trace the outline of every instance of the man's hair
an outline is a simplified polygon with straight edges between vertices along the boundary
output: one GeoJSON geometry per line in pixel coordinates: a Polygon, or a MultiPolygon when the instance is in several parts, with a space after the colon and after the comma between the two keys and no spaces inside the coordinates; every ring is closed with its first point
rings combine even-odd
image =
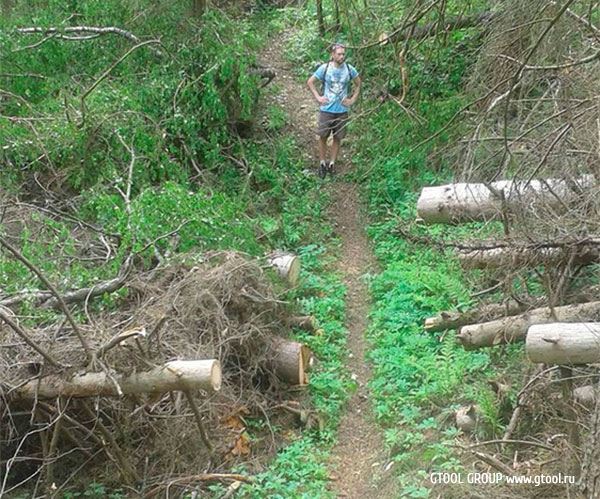
{"type": "Polygon", "coordinates": [[[344,48],[345,50],[345,46],[341,43],[333,43],[331,46],[331,52],[333,52],[337,49],[340,48],[344,48]]]}

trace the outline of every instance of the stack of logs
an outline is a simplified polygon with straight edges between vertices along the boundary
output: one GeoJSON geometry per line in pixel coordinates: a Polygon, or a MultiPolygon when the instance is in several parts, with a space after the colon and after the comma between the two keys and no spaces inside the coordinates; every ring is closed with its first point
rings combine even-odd
{"type": "MultiPolygon", "coordinates": [[[[574,459],[571,472],[574,476],[581,472],[579,487],[589,497],[600,497],[600,449],[595,443],[600,436],[600,400],[596,386],[588,385],[573,389],[572,366],[600,362],[600,301],[577,303],[561,306],[553,306],[540,300],[531,307],[515,301],[490,305],[467,312],[444,312],[425,320],[425,330],[432,331],[458,329],[457,339],[465,349],[474,349],[519,341],[526,341],[526,352],[531,362],[542,364],[555,364],[561,377],[562,392],[567,409],[568,436],[571,448],[581,450],[577,406],[596,407],[587,428],[590,437],[584,446],[583,458],[574,459]]],[[[598,187],[594,175],[583,175],[575,179],[511,180],[482,184],[459,183],[423,189],[417,204],[417,221],[426,224],[497,220],[501,220],[507,233],[509,220],[517,213],[522,217],[529,217],[549,208],[556,213],[576,206],[583,192],[593,199],[591,190],[598,187]]],[[[560,244],[530,245],[498,244],[473,251],[457,251],[457,256],[463,266],[469,268],[501,268],[543,264],[550,266],[564,262],[568,265],[584,265],[600,261],[599,240],[591,240],[570,247],[560,244]]],[[[475,420],[469,407],[457,411],[457,423],[461,429],[468,422],[475,420]]],[[[521,408],[518,401],[503,439],[508,440],[515,427],[521,408]]]]}
{"type": "MultiPolygon", "coordinates": [[[[600,341],[594,342],[595,332],[600,330],[600,301],[550,307],[539,301],[534,309],[512,300],[502,304],[492,304],[467,312],[445,312],[425,320],[425,330],[438,331],[451,328],[458,329],[457,339],[465,349],[475,349],[526,340],[526,350],[532,362],[561,364],[594,363],[600,356],[600,341]]],[[[417,204],[417,221],[426,224],[497,220],[504,220],[518,210],[524,215],[540,206],[551,206],[558,211],[577,199],[582,191],[591,189],[597,184],[593,175],[584,175],[574,180],[551,179],[522,181],[508,180],[490,183],[461,183],[423,188],[417,204]]],[[[568,248],[559,246],[497,245],[484,249],[457,251],[457,257],[465,268],[497,268],[539,263],[554,265],[567,259],[571,264],[584,265],[600,261],[600,252],[596,246],[591,245],[578,247],[567,254],[568,248]]]]}

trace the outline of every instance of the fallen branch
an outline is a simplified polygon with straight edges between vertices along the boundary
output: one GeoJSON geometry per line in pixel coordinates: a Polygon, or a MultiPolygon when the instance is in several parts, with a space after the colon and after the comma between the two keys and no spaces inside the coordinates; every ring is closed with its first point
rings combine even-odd
{"type": "MultiPolygon", "coordinates": [[[[126,278],[126,274],[111,280],[102,282],[90,287],[68,292],[63,294],[63,299],[65,303],[78,303],[106,294],[114,292],[122,288],[125,283],[126,278]]],[[[59,308],[59,302],[55,297],[43,302],[40,308],[44,309],[59,308]]]]}
{"type": "Polygon", "coordinates": [[[56,289],[33,263],[32,263],[18,250],[9,243],[4,238],[0,237],[0,244],[10,251],[14,256],[18,260],[33,272],[44,284],[47,287],[57,300],[62,310],[82,345],[86,354],[87,360],[90,361],[93,357],[92,352],[86,340],[61,296],[56,289]]]}
{"type": "Polygon", "coordinates": [[[277,74],[274,68],[270,67],[260,67],[258,68],[251,68],[248,72],[248,74],[253,74],[257,75],[262,79],[266,79],[266,81],[261,84],[261,88],[266,87],[275,77],[276,79],[277,74]]]}
{"type": "Polygon", "coordinates": [[[158,40],[149,40],[147,41],[141,42],[132,47],[124,54],[118,59],[98,78],[90,86],[87,90],[85,90],[80,99],[82,117],[85,117],[85,100],[88,96],[118,65],[132,53],[139,48],[152,44],[158,44],[162,43],[158,40]]]}
{"type": "MultiPolygon", "coordinates": [[[[115,34],[124,38],[134,43],[140,43],[140,39],[132,33],[117,27],[74,26],[62,27],[39,27],[35,26],[31,27],[19,28],[15,30],[17,33],[25,35],[36,34],[51,35],[47,38],[54,38],[66,40],[79,40],[88,38],[67,37],[63,35],[70,33],[91,33],[96,35],[115,34]]],[[[152,47],[149,49],[159,57],[163,56],[162,52],[152,47]]]]}
{"type": "Polygon", "coordinates": [[[61,367],[60,363],[56,360],[47,352],[43,349],[21,328],[17,322],[12,320],[12,319],[0,306],[0,320],[4,321],[6,324],[32,348],[37,352],[50,364],[55,367],[61,367]]]}
{"type": "Polygon", "coordinates": [[[516,471],[511,468],[493,456],[483,453],[475,451],[471,451],[475,456],[489,465],[501,472],[505,475],[512,476],[516,475],[516,471]]]}
{"type": "MultiPolygon", "coordinates": [[[[510,300],[505,303],[499,304],[488,304],[465,312],[451,311],[444,311],[435,316],[426,318],[424,322],[424,327],[426,331],[434,332],[441,331],[448,329],[455,329],[468,324],[498,319],[507,316],[513,316],[524,312],[533,306],[512,300],[510,300]]],[[[538,307],[542,303],[537,303],[538,307]]]]}

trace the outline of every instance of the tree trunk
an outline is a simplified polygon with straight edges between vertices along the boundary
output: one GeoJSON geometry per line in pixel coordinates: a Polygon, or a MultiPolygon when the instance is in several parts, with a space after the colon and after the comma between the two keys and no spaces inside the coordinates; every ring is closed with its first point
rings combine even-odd
{"type": "MultiPolygon", "coordinates": [[[[456,252],[457,258],[463,267],[477,269],[505,267],[515,267],[529,265],[537,265],[542,263],[546,265],[555,265],[560,263],[569,261],[571,256],[570,249],[562,248],[514,248],[507,247],[501,248],[463,251],[465,250],[460,250],[456,252]]],[[[597,248],[585,247],[580,249],[576,249],[577,252],[572,262],[575,265],[584,265],[596,262],[600,259],[600,252],[597,248]]]]}
{"type": "Polygon", "coordinates": [[[528,328],[526,340],[526,352],[531,362],[548,364],[571,365],[593,363],[600,361],[600,323],[591,323],[587,322],[571,323],[552,322],[544,324],[535,324],[528,328]]]}
{"type": "Polygon", "coordinates": [[[322,0],[316,0],[317,20],[318,28],[320,36],[323,37],[325,36],[325,26],[324,22],[323,13],[322,0]]]}
{"type": "Polygon", "coordinates": [[[294,341],[281,338],[277,338],[272,345],[271,353],[268,364],[278,378],[288,383],[296,385],[304,385],[308,383],[308,377],[307,372],[310,368],[312,361],[312,354],[309,348],[304,344],[294,341]]]}
{"type": "Polygon", "coordinates": [[[600,319],[600,301],[569,305],[553,308],[554,313],[548,308],[542,308],[534,309],[524,314],[483,323],[463,326],[457,336],[463,347],[468,350],[524,340],[529,327],[536,324],[547,324],[559,321],[564,322],[575,322],[600,319]]]}
{"type": "Polygon", "coordinates": [[[432,332],[442,331],[448,329],[455,329],[468,324],[496,319],[507,316],[513,316],[524,312],[529,308],[526,304],[520,303],[514,300],[510,300],[506,303],[500,304],[488,304],[466,312],[444,311],[435,316],[426,318],[424,322],[424,326],[425,330],[432,332]]]}
{"type": "Polygon", "coordinates": [[[280,253],[268,258],[269,265],[275,269],[280,276],[286,280],[290,285],[294,286],[298,280],[300,269],[300,259],[296,255],[285,253],[280,253]]]}
{"type": "Polygon", "coordinates": [[[335,28],[338,33],[341,29],[341,22],[340,13],[339,0],[333,0],[334,2],[334,10],[335,28]]]}
{"type": "Polygon", "coordinates": [[[29,399],[39,398],[44,399],[60,397],[77,397],[114,396],[147,393],[161,393],[169,391],[195,391],[201,389],[208,391],[219,391],[221,386],[221,369],[219,361],[213,359],[209,360],[173,361],[150,371],[136,373],[127,376],[112,372],[110,377],[104,372],[83,373],[66,379],[54,375],[31,381],[15,390],[18,397],[29,399]],[[116,384],[120,387],[120,394],[116,384]]]}
{"type": "Polygon", "coordinates": [[[423,188],[417,203],[417,218],[427,224],[442,223],[453,223],[502,219],[503,214],[513,213],[521,209],[530,212],[550,207],[554,209],[563,209],[566,204],[577,198],[577,193],[582,189],[588,189],[596,183],[593,175],[583,175],[577,179],[571,180],[554,179],[523,181],[504,180],[489,184],[477,183],[459,183],[423,188]]]}

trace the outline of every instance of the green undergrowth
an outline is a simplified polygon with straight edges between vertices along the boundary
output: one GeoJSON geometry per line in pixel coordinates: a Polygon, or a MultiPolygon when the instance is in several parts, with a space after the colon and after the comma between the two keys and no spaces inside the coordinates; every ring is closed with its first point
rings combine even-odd
{"type": "Polygon", "coordinates": [[[329,269],[333,259],[330,255],[335,243],[330,240],[328,245],[311,245],[299,249],[303,264],[301,283],[291,294],[298,302],[303,313],[312,314],[318,319],[319,328],[316,333],[298,332],[295,337],[309,345],[316,356],[316,367],[310,375],[309,391],[318,421],[313,429],[303,431],[296,440],[279,453],[267,471],[258,476],[254,484],[245,489],[244,497],[300,498],[335,497],[327,488],[330,482],[328,468],[329,452],[336,439],[336,431],[344,404],[356,386],[350,379],[343,360],[347,358],[346,341],[346,331],[343,325],[345,312],[345,289],[338,276],[329,269]]]}
{"type": "MultiPolygon", "coordinates": [[[[427,72],[415,72],[422,83],[407,96],[415,114],[410,117],[390,102],[360,123],[361,137],[355,147],[356,178],[363,180],[363,194],[368,203],[372,222],[368,230],[382,272],[371,279],[372,307],[368,335],[370,343],[369,359],[374,368],[370,385],[375,416],[385,429],[385,442],[392,457],[403,497],[429,497],[428,476],[433,471],[460,471],[462,465],[455,447],[458,431],[454,424],[454,411],[460,406],[477,404],[482,413],[482,423],[477,430],[482,437],[492,437],[503,431],[506,414],[486,381],[506,375],[509,366],[518,365],[522,356],[518,347],[507,347],[504,352],[485,350],[470,352],[457,345],[454,331],[427,333],[422,325],[425,318],[443,311],[470,307],[470,277],[463,274],[453,256],[438,249],[403,238],[398,229],[419,237],[427,236],[445,240],[493,234],[499,227],[473,224],[457,227],[419,227],[414,225],[417,197],[422,187],[450,181],[451,150],[447,145],[458,132],[443,132],[420,147],[415,146],[443,128],[464,103],[460,83],[466,62],[458,58],[444,68],[452,73],[435,86],[435,91],[427,88],[427,72]]],[[[410,71],[416,70],[421,64],[419,56],[410,71]]]]}

